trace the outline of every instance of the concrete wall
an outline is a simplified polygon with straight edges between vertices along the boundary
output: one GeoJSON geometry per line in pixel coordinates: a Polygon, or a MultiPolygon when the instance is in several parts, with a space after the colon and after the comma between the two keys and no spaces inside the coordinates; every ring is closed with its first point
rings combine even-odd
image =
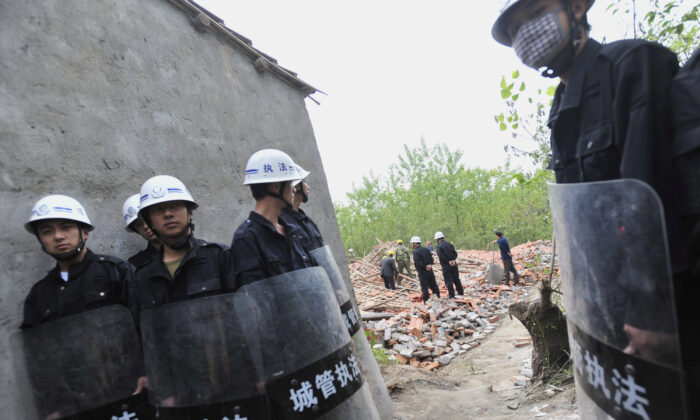
{"type": "Polygon", "coordinates": [[[304,208],[318,224],[339,259],[346,261],[318,150],[302,93],[268,72],[257,72],[251,60],[222,37],[211,32],[198,33],[189,22],[188,16],[165,0],[50,0],[39,2],[0,0],[0,213],[4,222],[0,231],[0,410],[3,418],[21,418],[14,393],[7,339],[20,325],[23,301],[31,286],[53,267],[54,261],[41,251],[36,239],[22,228],[35,201],[48,193],[62,193],[75,197],[85,206],[95,227],[87,246],[97,252],[127,258],[145,245],[137,235],[125,232],[120,213],[123,201],[153,174],[169,174],[182,179],[200,205],[194,216],[197,237],[230,244],[235,228],[244,220],[254,204],[249,190],[241,185],[247,157],[260,148],[282,148],[311,173],[312,197],[304,208]]]}

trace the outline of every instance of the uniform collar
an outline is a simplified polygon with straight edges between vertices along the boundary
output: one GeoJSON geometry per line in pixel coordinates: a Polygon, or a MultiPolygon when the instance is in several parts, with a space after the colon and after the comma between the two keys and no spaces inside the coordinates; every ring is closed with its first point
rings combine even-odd
{"type": "Polygon", "coordinates": [[[169,272],[163,260],[164,250],[165,245],[161,246],[160,250],[157,250],[158,254],[158,258],[157,259],[159,263],[158,267],[164,277],[170,279],[174,279],[180,271],[182,267],[184,267],[186,263],[195,257],[199,248],[199,241],[193,236],[195,235],[190,235],[188,241],[188,248],[179,265],[173,276],[169,276],[169,272]],[[163,275],[167,272],[168,276],[163,275]]]}
{"type": "MultiPolygon", "coordinates": [[[[284,227],[285,235],[281,235],[270,221],[261,215],[253,211],[251,211],[249,215],[249,220],[258,224],[270,230],[276,234],[282,236],[289,235],[293,231],[299,228],[297,225],[286,222],[282,217],[278,217],[278,222],[284,227]]],[[[291,214],[296,213],[292,209],[290,212],[291,214]]]]}
{"type": "MultiPolygon", "coordinates": [[[[86,251],[82,261],[71,265],[68,270],[69,274],[68,281],[77,278],[85,269],[95,258],[95,254],[89,249],[86,249],[86,251]]],[[[60,274],[60,267],[57,262],[56,265],[49,273],[62,281],[60,274]]]]}
{"type": "MultiPolygon", "coordinates": [[[[582,49],[574,64],[569,78],[566,84],[561,82],[557,88],[553,102],[552,111],[558,113],[565,110],[578,107],[582,101],[585,78],[586,73],[593,64],[598,53],[602,46],[601,44],[593,39],[588,39],[582,49]]],[[[552,120],[552,114],[549,119],[552,120]]]]}

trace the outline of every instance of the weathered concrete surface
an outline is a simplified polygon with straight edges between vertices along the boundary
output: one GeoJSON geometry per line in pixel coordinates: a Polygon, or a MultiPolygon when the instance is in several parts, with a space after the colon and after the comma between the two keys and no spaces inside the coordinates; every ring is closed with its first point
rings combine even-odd
{"type": "Polygon", "coordinates": [[[0,409],[3,418],[21,418],[12,381],[8,337],[20,325],[22,305],[29,288],[55,264],[51,258],[42,253],[35,238],[22,229],[33,203],[47,193],[63,193],[75,197],[85,206],[96,229],[87,244],[94,251],[127,258],[145,245],[136,235],[125,232],[120,215],[122,202],[153,174],[169,174],[182,179],[201,206],[194,215],[197,237],[230,244],[235,228],[243,221],[254,204],[248,189],[241,186],[247,157],[258,149],[270,147],[283,149],[309,171],[314,194],[304,209],[316,221],[341,262],[346,262],[324,173],[302,93],[267,72],[257,73],[251,60],[213,32],[196,32],[183,12],[164,0],[77,1],[53,0],[37,2],[0,1],[0,210],[4,221],[0,236],[0,409]]]}

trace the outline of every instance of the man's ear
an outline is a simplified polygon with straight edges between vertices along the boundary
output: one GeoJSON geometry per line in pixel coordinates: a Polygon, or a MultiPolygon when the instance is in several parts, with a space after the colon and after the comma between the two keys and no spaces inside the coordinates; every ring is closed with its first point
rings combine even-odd
{"type": "Polygon", "coordinates": [[[586,14],[587,10],[588,0],[571,0],[571,5],[574,16],[577,21],[582,19],[586,14]]]}
{"type": "Polygon", "coordinates": [[[83,241],[86,241],[88,238],[90,233],[88,229],[84,228],[79,228],[81,229],[83,241]]]}
{"type": "Polygon", "coordinates": [[[272,192],[274,194],[279,194],[281,190],[282,184],[281,182],[276,182],[268,184],[268,191],[272,192]]]}

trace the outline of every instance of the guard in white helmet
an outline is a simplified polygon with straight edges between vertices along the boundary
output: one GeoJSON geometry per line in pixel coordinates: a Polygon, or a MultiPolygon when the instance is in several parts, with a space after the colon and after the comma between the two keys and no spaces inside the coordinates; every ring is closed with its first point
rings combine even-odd
{"type": "Polygon", "coordinates": [[[249,217],[236,229],[231,246],[235,273],[236,288],[276,275],[316,265],[302,244],[302,227],[280,216],[283,209],[293,206],[294,195],[292,182],[301,178],[294,162],[286,153],[275,149],[265,149],[252,154],[247,163],[244,184],[250,186],[253,197],[256,201],[254,210],[250,212],[249,217]]]}
{"type": "Polygon", "coordinates": [[[413,236],[410,241],[414,250],[413,255],[414,265],[417,271],[422,292],[423,301],[424,303],[430,298],[429,290],[432,290],[435,296],[440,297],[440,292],[436,282],[434,274],[432,270],[433,258],[432,253],[426,248],[421,245],[421,241],[419,237],[413,236]]]}
{"type": "Polygon", "coordinates": [[[143,239],[147,241],[147,247],[136,254],[128,258],[128,262],[135,267],[139,267],[148,263],[159,256],[159,251],[161,247],[161,241],[138,215],[140,203],[140,194],[134,194],[125,201],[122,208],[123,218],[127,231],[139,234],[143,239]]]}
{"type": "Polygon", "coordinates": [[[133,273],[128,263],[115,257],[95,254],[85,246],[90,233],[94,229],[83,206],[76,199],[63,195],[49,195],[37,201],[32,210],[29,221],[25,225],[25,229],[37,237],[44,251],[58,261],[55,268],[48,273],[46,277],[33,286],[25,302],[24,317],[21,328],[27,328],[68,315],[77,313],[103,306],[116,304],[128,306],[128,283],[132,281],[133,273]],[[95,297],[87,299],[87,295],[95,297]]]}
{"type": "Polygon", "coordinates": [[[148,180],[141,186],[139,215],[151,230],[163,243],[158,257],[149,263],[136,269],[136,289],[141,309],[187,299],[226,292],[230,286],[231,271],[228,248],[223,244],[196,239],[193,235],[194,229],[193,212],[198,206],[184,184],[176,178],[168,175],[157,175],[148,180]]]}
{"type": "Polygon", "coordinates": [[[437,254],[442,267],[444,281],[450,298],[455,298],[455,287],[458,295],[463,295],[464,291],[459,276],[459,272],[457,264],[457,259],[458,255],[455,248],[450,242],[446,241],[443,233],[439,231],[435,233],[434,239],[438,241],[437,250],[437,254]]]}
{"type": "MultiPolygon", "coordinates": [[[[146,378],[138,367],[142,359],[139,351],[134,322],[136,303],[133,292],[134,272],[130,264],[116,257],[96,254],[87,248],[86,242],[94,228],[84,207],[72,197],[57,194],[43,197],[35,203],[24,229],[37,237],[43,250],[56,260],[57,264],[46,276],[32,287],[25,301],[23,323],[24,350],[30,369],[37,370],[30,379],[35,391],[44,394],[37,408],[48,418],[62,418],[65,410],[82,413],[75,418],[93,418],[87,408],[99,407],[104,413],[115,414],[123,407],[138,414],[139,418],[153,418],[152,408],[148,406],[146,394],[141,392],[146,384],[146,378]],[[86,330],[76,335],[88,342],[94,337],[109,333],[111,327],[119,331],[130,331],[136,343],[130,354],[109,355],[113,348],[109,343],[102,349],[90,348],[88,352],[97,352],[104,357],[119,359],[132,367],[117,390],[115,384],[97,385],[100,372],[93,369],[83,352],[86,346],[79,342],[64,342],[52,335],[52,331],[73,331],[86,330]],[[51,346],[50,353],[60,360],[59,364],[48,362],[53,356],[39,355],[47,345],[51,346]],[[50,372],[43,369],[43,362],[51,366],[50,372]],[[95,324],[84,324],[89,317],[95,324]],[[90,316],[83,317],[82,312],[90,311],[90,316]],[[100,389],[93,395],[87,390],[100,389]],[[102,324],[104,316],[111,320],[102,324]],[[112,316],[116,310],[121,317],[112,316]],[[72,385],[66,389],[64,381],[72,385]],[[127,307],[130,311],[113,305],[127,307]]],[[[113,343],[117,348],[121,343],[115,333],[113,343]]]]}
{"type": "Polygon", "coordinates": [[[318,227],[314,221],[306,215],[306,214],[300,207],[301,203],[308,202],[310,191],[310,187],[306,180],[310,173],[297,165],[297,172],[301,178],[291,182],[294,189],[294,198],[292,203],[292,207],[285,207],[282,211],[280,217],[289,223],[298,225],[303,229],[299,232],[302,234],[302,243],[305,249],[309,251],[322,247],[324,244],[322,236],[318,227]]]}

